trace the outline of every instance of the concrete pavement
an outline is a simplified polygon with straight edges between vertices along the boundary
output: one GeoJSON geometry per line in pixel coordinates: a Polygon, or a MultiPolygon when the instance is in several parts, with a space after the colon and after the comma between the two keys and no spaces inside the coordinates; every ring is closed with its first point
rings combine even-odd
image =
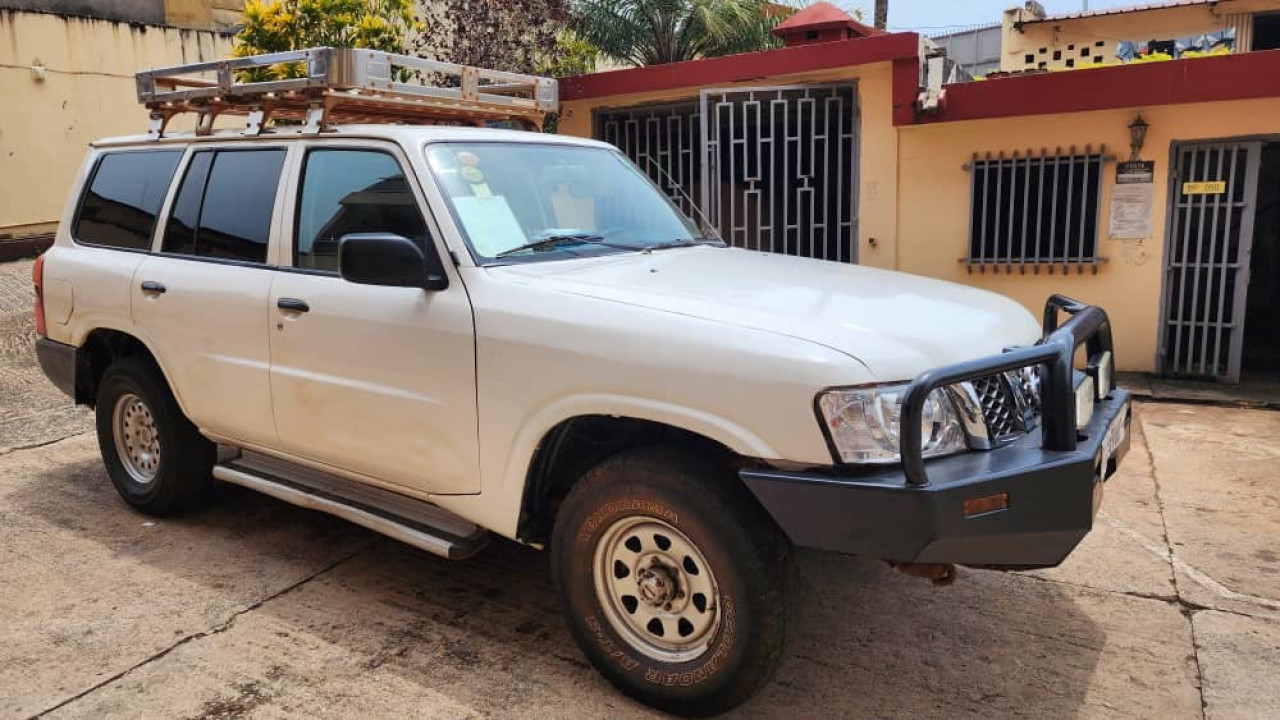
{"type": "MultiPolygon", "coordinates": [[[[615,693],[586,663],[558,614],[545,554],[501,541],[470,561],[452,564],[344,523],[232,487],[222,487],[207,511],[162,521],[137,514],[118,500],[102,469],[87,413],[73,409],[30,366],[25,302],[5,292],[0,302],[0,349],[0,503],[0,717],[647,717],[655,714],[615,693]]],[[[1138,408],[1133,449],[1109,492],[1095,530],[1063,567],[1022,574],[964,570],[957,585],[939,590],[866,559],[803,552],[800,618],[786,662],[767,690],[733,715],[741,717],[1280,717],[1280,412],[1149,403],[1138,408]]],[[[1,289],[19,292],[29,284],[29,262],[0,266],[1,289]]]]}

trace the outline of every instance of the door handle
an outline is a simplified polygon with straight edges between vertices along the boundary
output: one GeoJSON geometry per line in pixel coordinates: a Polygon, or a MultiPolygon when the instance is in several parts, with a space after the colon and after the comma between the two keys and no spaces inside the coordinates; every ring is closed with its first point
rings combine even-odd
{"type": "Polygon", "coordinates": [[[166,287],[161,283],[154,281],[143,281],[141,284],[141,289],[144,293],[156,295],[166,293],[166,287]]]}
{"type": "Polygon", "coordinates": [[[294,298],[284,297],[278,299],[277,303],[277,307],[282,310],[293,312],[304,313],[310,310],[309,304],[302,300],[294,298]]]}

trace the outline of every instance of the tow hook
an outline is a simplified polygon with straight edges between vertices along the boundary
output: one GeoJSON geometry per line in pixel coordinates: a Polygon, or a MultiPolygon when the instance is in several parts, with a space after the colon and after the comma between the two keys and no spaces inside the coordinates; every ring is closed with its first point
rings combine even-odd
{"type": "Polygon", "coordinates": [[[904,574],[930,580],[935,587],[949,586],[954,583],[958,576],[955,564],[943,563],[903,563],[887,560],[886,561],[892,568],[904,574]]]}

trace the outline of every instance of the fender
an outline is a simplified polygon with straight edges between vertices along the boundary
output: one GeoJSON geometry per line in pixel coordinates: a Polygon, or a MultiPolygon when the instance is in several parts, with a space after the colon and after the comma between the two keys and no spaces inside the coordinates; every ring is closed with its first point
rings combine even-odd
{"type": "MultiPolygon", "coordinates": [[[[530,465],[542,441],[553,428],[569,418],[587,415],[601,415],[645,420],[680,428],[713,440],[746,457],[777,458],[781,455],[767,442],[753,431],[728,419],[692,407],[640,397],[608,394],[577,394],[559,398],[544,405],[524,420],[511,439],[505,461],[496,472],[482,462],[481,493],[464,495],[431,495],[432,501],[511,539],[516,539],[521,508],[530,465]]],[[[482,443],[482,456],[487,450],[482,443]]]]}
{"type": "Polygon", "coordinates": [[[157,345],[145,330],[135,324],[122,322],[115,316],[103,313],[77,318],[71,331],[70,341],[78,350],[83,348],[89,336],[96,330],[111,330],[133,337],[145,347],[155,361],[160,370],[164,380],[173,395],[184,415],[190,416],[181,391],[170,380],[171,374],[164,358],[156,349],[157,345]]]}

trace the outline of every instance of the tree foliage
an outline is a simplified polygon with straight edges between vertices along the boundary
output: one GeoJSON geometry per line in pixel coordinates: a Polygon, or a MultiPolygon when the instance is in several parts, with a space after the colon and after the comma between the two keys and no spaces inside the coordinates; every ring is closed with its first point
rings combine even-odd
{"type": "MultiPolygon", "coordinates": [[[[233,55],[239,57],[319,46],[365,48],[404,54],[408,33],[423,29],[415,15],[413,0],[247,0],[244,12],[244,26],[234,38],[233,55]]],[[[255,79],[263,79],[301,76],[304,70],[300,63],[291,63],[263,69],[255,79]]]]}
{"type": "Polygon", "coordinates": [[[773,26],[786,14],[779,5],[765,0],[578,0],[574,4],[575,27],[582,38],[599,48],[600,52],[621,62],[638,65],[652,65],[777,47],[781,43],[772,33],[773,26]]]}
{"type": "Polygon", "coordinates": [[[534,72],[539,75],[558,78],[595,72],[599,50],[573,30],[566,28],[557,33],[554,47],[542,53],[537,57],[534,72]]]}
{"type": "Polygon", "coordinates": [[[564,29],[569,19],[569,0],[451,0],[447,3],[436,0],[417,0],[421,16],[430,24],[430,31],[414,33],[409,45],[413,55],[482,67],[525,73],[534,73],[542,57],[555,52],[557,33],[564,29]]]}

